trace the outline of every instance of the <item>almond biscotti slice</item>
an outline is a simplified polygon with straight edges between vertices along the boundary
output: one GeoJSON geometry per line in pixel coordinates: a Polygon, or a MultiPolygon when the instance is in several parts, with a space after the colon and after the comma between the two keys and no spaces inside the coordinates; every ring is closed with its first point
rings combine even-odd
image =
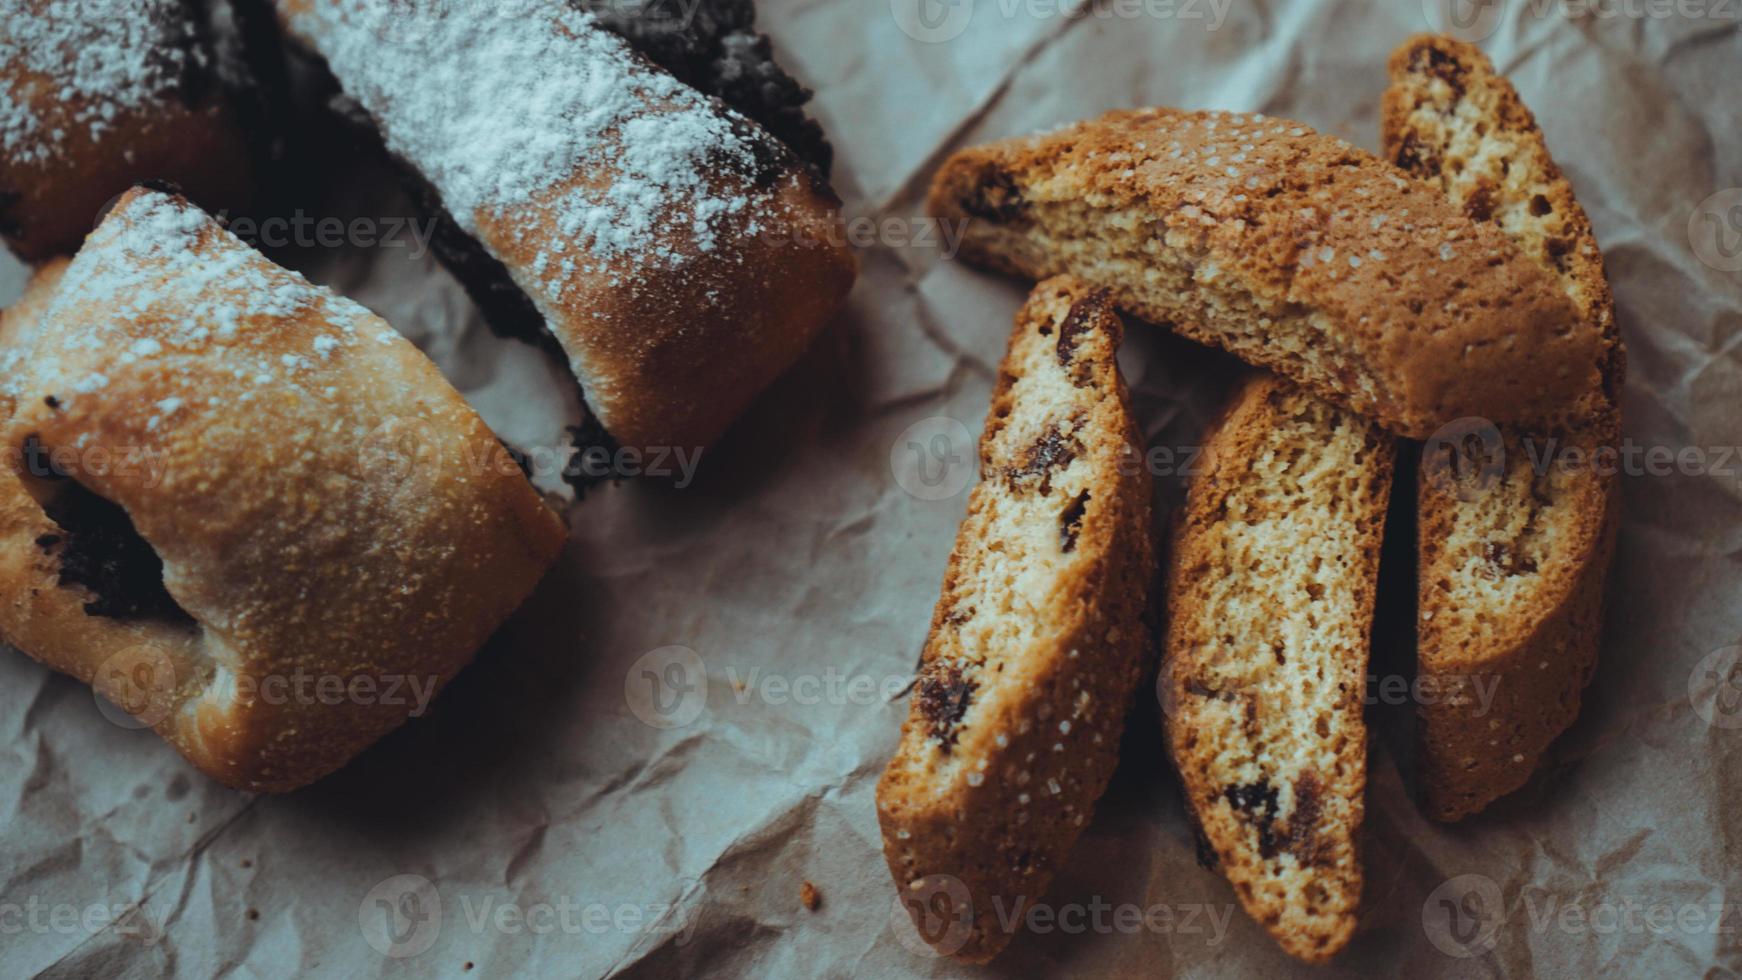
{"type": "Polygon", "coordinates": [[[1111,291],[1120,308],[1274,371],[1401,434],[1423,439],[1454,418],[1477,415],[1508,422],[1535,423],[1559,416],[1595,383],[1598,336],[1577,315],[1550,275],[1518,257],[1518,248],[1493,226],[1472,221],[1443,199],[1364,151],[1291,122],[1254,115],[1149,109],[1114,113],[1046,135],[962,150],[947,160],[934,180],[929,207],[938,217],[968,223],[961,254],[990,267],[1036,279],[1067,272],[1111,291]]]}
{"type": "Polygon", "coordinates": [[[1193,480],[1176,526],[1168,573],[1166,662],[1160,684],[1169,746],[1203,840],[1245,908],[1294,957],[1320,963],[1342,949],[1354,931],[1363,878],[1357,842],[1363,820],[1366,753],[1363,701],[1382,535],[1394,467],[1395,443],[1380,428],[1274,376],[1260,374],[1243,383],[1203,449],[1204,469],[1193,480]]]}
{"type": "Polygon", "coordinates": [[[1474,219],[1494,224],[1517,242],[1524,254],[1552,275],[1602,337],[1603,384],[1589,392],[1567,424],[1539,437],[1500,427],[1504,458],[1487,456],[1472,442],[1454,461],[1458,447],[1431,445],[1419,499],[1418,672],[1435,696],[1421,704],[1419,769],[1428,814],[1442,820],[1462,819],[1525,784],[1552,740],[1573,723],[1597,659],[1607,577],[1620,510],[1616,468],[1592,463],[1618,445],[1625,356],[1603,263],[1588,219],[1548,151],[1534,118],[1511,86],[1476,48],[1453,39],[1421,35],[1393,54],[1383,113],[1385,151],[1395,163],[1436,187],[1474,219]]]}
{"type": "Polygon", "coordinates": [[[963,928],[920,932],[943,953],[976,963],[992,959],[1011,939],[1009,928],[1042,894],[1089,818],[1115,767],[1116,752],[1149,641],[1143,618],[1153,572],[1150,477],[1142,462],[1141,439],[1115,359],[1123,328],[1107,295],[1067,276],[1040,283],[1018,317],[981,441],[981,474],[951,558],[898,749],[876,792],[886,858],[909,912],[924,917],[927,892],[946,882],[966,895],[968,908],[947,911],[963,928]]]}

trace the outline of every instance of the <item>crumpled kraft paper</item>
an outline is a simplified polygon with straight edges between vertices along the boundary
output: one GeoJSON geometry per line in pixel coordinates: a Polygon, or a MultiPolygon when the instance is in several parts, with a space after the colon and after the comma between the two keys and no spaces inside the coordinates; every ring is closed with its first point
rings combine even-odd
{"type": "MultiPolygon", "coordinates": [[[[1734,671],[1741,628],[1742,427],[1742,104],[1735,99],[1742,10],[1728,0],[1496,3],[1214,0],[867,0],[851,3],[762,0],[762,18],[788,67],[819,91],[815,110],[841,152],[834,179],[852,214],[865,272],[846,312],[689,478],[597,489],[572,508],[573,542],[548,581],[427,713],[331,778],[289,798],[250,798],[210,784],[152,735],[115,723],[87,690],[10,651],[0,658],[0,975],[336,976],[1103,976],[1730,976],[1742,965],[1742,698],[1734,671]],[[1631,359],[1626,434],[1642,461],[1629,476],[1603,661],[1580,720],[1525,789],[1480,817],[1450,828],[1425,821],[1411,801],[1408,699],[1374,703],[1362,930],[1328,970],[1293,965],[1239,909],[1222,879],[1197,867],[1177,785],[1161,752],[1154,692],[1139,692],[1117,777],[1063,872],[998,962],[977,970],[932,957],[907,925],[881,858],[872,791],[905,711],[904,697],[972,477],[972,451],[1021,287],[955,263],[946,232],[919,219],[928,173],[951,148],[1146,104],[1265,111],[1374,148],[1386,54],[1408,34],[1447,24],[1448,9],[1517,84],[1582,198],[1606,252],[1631,359]],[[1647,466],[1651,447],[1700,450],[1698,466],[1647,466]]],[[[417,248],[309,248],[273,255],[372,306],[427,350],[510,442],[553,452],[580,409],[560,365],[484,330],[460,290],[417,248]]],[[[1158,506],[1176,505],[1203,426],[1239,369],[1228,357],[1137,328],[1121,356],[1158,463],[1158,506]]],[[[325,213],[382,217],[410,213],[389,182],[334,151],[325,213]]],[[[1410,650],[1380,649],[1375,674],[1407,677],[1410,650]]],[[[16,296],[22,273],[7,265],[0,288],[16,296]]]]}

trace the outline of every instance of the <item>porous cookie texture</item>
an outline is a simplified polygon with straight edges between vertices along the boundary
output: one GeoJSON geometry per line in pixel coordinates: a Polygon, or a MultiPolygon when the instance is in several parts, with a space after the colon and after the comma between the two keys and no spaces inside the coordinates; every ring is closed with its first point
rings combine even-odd
{"type": "Polygon", "coordinates": [[[453,219],[504,271],[561,346],[594,414],[616,442],[626,447],[695,449],[710,444],[766,385],[793,363],[844,298],[857,272],[845,242],[837,203],[816,176],[754,123],[654,67],[590,14],[570,5],[409,0],[391,5],[362,0],[283,0],[276,9],[290,39],[319,58],[380,134],[388,151],[420,176],[453,219]]]}
{"type": "Polygon", "coordinates": [[[1539,435],[1500,426],[1501,456],[1477,445],[1430,445],[1419,503],[1418,671],[1442,693],[1420,706],[1419,772],[1427,813],[1443,821],[1465,818],[1526,783],[1553,739],[1573,723],[1596,663],[1603,618],[1603,597],[1620,512],[1616,467],[1599,465],[1599,453],[1618,446],[1625,357],[1602,258],[1586,215],[1550,154],[1532,113],[1479,49],[1453,39],[1422,35],[1403,44],[1390,59],[1391,82],[1383,101],[1383,139],[1387,158],[1441,192],[1474,220],[1493,224],[1516,242],[1524,256],[1551,275],[1602,338],[1602,377],[1563,426],[1539,435]]]}
{"type": "Polygon", "coordinates": [[[1090,817],[1114,769],[1118,744],[1150,641],[1143,618],[1154,567],[1149,476],[1142,464],[1141,439],[1115,359],[1123,328],[1106,293],[1067,276],[1040,283],[1017,319],[980,446],[981,474],[951,557],[898,749],[879,783],[877,795],[885,855],[903,900],[924,905],[927,889],[952,879],[965,889],[969,908],[952,910],[967,924],[960,936],[946,931],[941,951],[975,963],[992,959],[1013,937],[1008,927],[1039,899],[1090,817]]]}
{"type": "Polygon", "coordinates": [[[28,261],[39,262],[75,251],[96,222],[103,205],[139,179],[173,180],[213,208],[240,204],[247,198],[251,180],[251,156],[230,98],[234,84],[221,79],[202,4],[184,0],[11,0],[0,8],[0,231],[10,248],[28,261]]]}
{"type": "Polygon", "coordinates": [[[1325,962],[1346,944],[1354,931],[1363,878],[1358,842],[1364,814],[1366,743],[1363,700],[1381,545],[1395,458],[1395,441],[1376,425],[1269,374],[1244,381],[1205,443],[1203,464],[1176,524],[1168,568],[1165,661],[1160,683],[1168,743],[1210,863],[1220,867],[1245,909],[1294,957],[1325,962]]]}
{"type": "Polygon", "coordinates": [[[426,357],[374,314],[267,261],[182,198],[138,188],[122,197],[71,263],[46,267],[0,325],[0,639],[129,707],[203,771],[228,786],[261,793],[294,790],[338,768],[432,699],[531,591],[564,546],[565,529],[482,421],[426,357]],[[336,680],[344,695],[309,697],[311,684],[330,692],[336,680]]]}
{"type": "Polygon", "coordinates": [[[963,150],[947,160],[935,179],[929,206],[938,217],[969,220],[962,255],[996,269],[1036,278],[1068,271],[1110,291],[1121,308],[1264,367],[1401,434],[1424,439],[1451,420],[1473,415],[1530,425],[1559,419],[1596,382],[1599,335],[1577,313],[1554,282],[1497,229],[1463,215],[1440,196],[1356,147],[1293,122],[1245,114],[1146,109],[1116,112],[1051,133],[963,150]]]}

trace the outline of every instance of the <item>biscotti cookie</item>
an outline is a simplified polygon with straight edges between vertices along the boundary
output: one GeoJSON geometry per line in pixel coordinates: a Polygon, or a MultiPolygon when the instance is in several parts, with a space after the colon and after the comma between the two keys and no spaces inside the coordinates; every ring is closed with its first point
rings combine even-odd
{"type": "Polygon", "coordinates": [[[427,704],[534,588],[563,546],[565,530],[487,427],[422,354],[372,313],[268,262],[181,198],[140,189],[124,195],[69,265],[39,274],[26,302],[5,317],[0,442],[0,638],[49,666],[83,680],[154,728],[198,768],[226,785],[255,792],[289,791],[330,773],[427,704]]]}
{"type": "Polygon", "coordinates": [[[1117,748],[1148,644],[1144,615],[1152,568],[1150,479],[1142,464],[1141,439],[1115,359],[1123,328],[1106,294],[1066,276],[1039,284],[1017,319],[981,442],[981,474],[950,560],[899,748],[882,776],[877,793],[885,856],[909,912],[925,916],[928,890],[952,879],[964,888],[969,908],[952,910],[966,930],[944,933],[940,952],[978,963],[992,959],[1013,937],[1000,922],[1016,921],[1041,896],[1088,820],[1115,767],[1117,748]]]}
{"type": "MultiPolygon", "coordinates": [[[[1493,223],[1518,243],[1523,254],[1556,277],[1585,319],[1600,328],[1604,375],[1565,426],[1538,436],[1500,427],[1498,447],[1470,448],[1462,460],[1428,457],[1419,502],[1418,671],[1437,693],[1420,706],[1420,777],[1428,814],[1442,820],[1462,819],[1525,784],[1552,740],[1573,723],[1595,666],[1603,617],[1603,597],[1620,512],[1616,466],[1594,465],[1601,452],[1614,452],[1620,437],[1619,396],[1626,364],[1609,286],[1590,222],[1548,151],[1534,118],[1510,85],[1475,47],[1445,37],[1421,36],[1395,51],[1382,112],[1386,156],[1441,191],[1475,220],[1493,223]]],[[[1429,451],[1443,455],[1465,447],[1435,445],[1429,451]]]]}
{"type": "Polygon", "coordinates": [[[935,178],[929,208],[941,218],[968,221],[961,254],[990,267],[1034,278],[1069,272],[1110,290],[1121,308],[1274,371],[1399,433],[1423,439],[1451,420],[1473,415],[1534,425],[1561,417],[1595,381],[1599,339],[1542,269],[1518,259],[1518,250],[1497,228],[1476,222],[1364,151],[1291,122],[1252,115],[1148,109],[1117,112],[1052,133],[964,150],[949,158],[935,178]]]}
{"type": "Polygon", "coordinates": [[[1243,907],[1293,956],[1320,963],[1342,949],[1354,932],[1363,879],[1358,842],[1364,814],[1366,739],[1363,702],[1381,544],[1395,457],[1395,443],[1382,429],[1274,376],[1260,375],[1244,382],[1203,448],[1204,469],[1191,481],[1185,506],[1178,518],[1168,565],[1166,658],[1160,683],[1169,746],[1207,852],[1232,885],[1243,907]]]}
{"type": "Polygon", "coordinates": [[[253,165],[249,141],[242,132],[234,87],[221,77],[202,4],[184,0],[11,0],[0,8],[0,231],[11,250],[31,263],[74,252],[95,223],[103,206],[138,180],[171,180],[213,209],[240,206],[250,197],[253,165]]]}
{"type": "MultiPolygon", "coordinates": [[[[503,272],[565,353],[599,424],[625,447],[700,447],[710,444],[769,382],[793,363],[851,287],[857,267],[841,232],[838,205],[817,176],[758,126],[652,66],[588,14],[566,4],[415,0],[387,5],[361,0],[285,0],[276,7],[290,41],[322,62],[398,160],[421,176],[441,207],[489,256],[483,272],[503,272]]],[[[486,313],[514,305],[491,301],[486,313]]]]}

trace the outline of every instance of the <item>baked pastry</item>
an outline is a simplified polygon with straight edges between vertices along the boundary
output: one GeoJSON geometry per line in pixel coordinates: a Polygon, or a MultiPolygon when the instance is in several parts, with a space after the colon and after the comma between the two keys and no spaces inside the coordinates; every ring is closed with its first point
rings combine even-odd
{"type": "Polygon", "coordinates": [[[1490,461],[1475,444],[1431,447],[1419,493],[1418,674],[1437,691],[1420,706],[1419,773],[1428,814],[1440,820],[1460,820],[1524,784],[1553,739],[1573,723],[1597,660],[1605,586],[1619,520],[1618,467],[1596,462],[1618,460],[1625,359],[1603,261],[1588,220],[1516,91],[1475,47],[1447,38],[1421,35],[1402,45],[1392,56],[1383,114],[1384,153],[1401,167],[1438,189],[1475,220],[1492,223],[1517,242],[1523,254],[1554,277],[1602,339],[1602,383],[1588,392],[1566,424],[1533,437],[1508,426],[1494,430],[1505,456],[1490,461]]]}
{"type": "Polygon", "coordinates": [[[935,178],[929,208],[940,218],[969,221],[961,254],[993,268],[1037,278],[1068,271],[1111,291],[1120,308],[1267,368],[1401,434],[1423,439],[1454,419],[1474,415],[1528,424],[1560,417],[1595,381],[1598,338],[1555,285],[1496,228],[1475,222],[1366,152],[1288,121],[1253,115],[1148,109],[1114,113],[1052,133],[964,150],[949,158],[935,178]]]}
{"type": "Polygon", "coordinates": [[[584,0],[583,6],[598,17],[601,25],[626,39],[634,49],[690,87],[717,98],[755,122],[826,177],[832,168],[833,150],[820,126],[804,112],[813,94],[775,61],[770,40],[755,30],[756,8],[753,0],[584,0]]]}
{"type": "Polygon", "coordinates": [[[565,530],[489,430],[423,355],[370,312],[270,263],[182,199],[140,188],[124,196],[68,266],[39,276],[27,306],[8,315],[0,501],[0,637],[51,667],[79,678],[139,714],[201,770],[232,788],[266,792],[292,790],[334,770],[427,703],[530,592],[562,549],[565,530]]]}
{"type": "Polygon", "coordinates": [[[281,0],[277,12],[291,42],[318,58],[379,133],[388,151],[425,182],[428,203],[445,211],[485,255],[455,268],[491,316],[541,323],[563,349],[598,422],[620,446],[699,447],[711,443],[763,387],[793,363],[845,296],[857,273],[835,201],[817,176],[754,124],[648,64],[589,15],[566,4],[498,7],[415,0],[388,5],[362,0],[281,0]]]}
{"type": "Polygon", "coordinates": [[[246,204],[253,184],[251,146],[241,127],[234,86],[221,79],[202,4],[187,0],[13,0],[0,9],[0,233],[13,251],[31,263],[74,252],[95,224],[104,205],[140,179],[176,181],[198,200],[215,209],[246,204]]]}
{"type": "Polygon", "coordinates": [[[1323,963],[1343,947],[1354,931],[1363,878],[1358,842],[1364,815],[1366,745],[1364,694],[1381,546],[1396,453],[1394,441],[1374,423],[1334,407],[1274,375],[1257,375],[1244,382],[1205,442],[1202,465],[1176,523],[1167,579],[1167,632],[1161,684],[1167,740],[1202,840],[1200,855],[1229,879],[1242,905],[1292,956],[1323,963]]]}
{"type": "Polygon", "coordinates": [[[1012,938],[1001,922],[1018,919],[1025,902],[1037,901],[1087,822],[1113,771],[1120,737],[1150,642],[1144,618],[1154,566],[1149,475],[1142,463],[1141,439],[1115,359],[1123,328],[1106,294],[1068,276],[1040,283],[1017,319],[980,446],[982,482],[973,490],[932,622],[901,743],[876,792],[885,855],[904,900],[919,898],[930,883],[954,878],[965,888],[968,908],[947,912],[972,925],[963,933],[946,932],[940,950],[972,963],[991,960],[1012,938]]]}

